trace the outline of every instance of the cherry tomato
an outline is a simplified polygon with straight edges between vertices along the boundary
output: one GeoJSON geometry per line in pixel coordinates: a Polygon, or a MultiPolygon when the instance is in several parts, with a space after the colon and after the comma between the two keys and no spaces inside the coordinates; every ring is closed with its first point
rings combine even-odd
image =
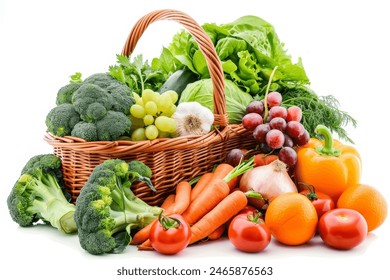
{"type": "Polygon", "coordinates": [[[335,204],[332,198],[328,195],[324,193],[318,192],[317,192],[313,186],[311,186],[305,185],[306,187],[307,188],[299,192],[309,198],[314,206],[316,210],[319,220],[321,216],[328,211],[333,209],[335,208],[335,204]]]}
{"type": "Polygon", "coordinates": [[[177,253],[181,251],[188,246],[191,236],[191,232],[189,224],[185,221],[181,215],[173,214],[168,216],[160,215],[158,221],[154,223],[151,229],[149,237],[152,247],[158,252],[163,254],[172,255],[177,253]]]}
{"type": "Polygon", "coordinates": [[[270,242],[271,238],[271,234],[269,229],[262,219],[259,218],[260,212],[253,212],[256,214],[239,214],[233,218],[229,226],[228,233],[228,237],[231,243],[238,249],[245,252],[259,252],[263,250],[267,247],[270,242]]]}
{"type": "Polygon", "coordinates": [[[319,234],[322,239],[328,246],[338,249],[350,249],[357,246],[364,241],[368,233],[368,229],[366,221],[362,215],[358,212],[351,209],[337,208],[327,212],[320,218],[318,226],[318,230],[319,234]]]}

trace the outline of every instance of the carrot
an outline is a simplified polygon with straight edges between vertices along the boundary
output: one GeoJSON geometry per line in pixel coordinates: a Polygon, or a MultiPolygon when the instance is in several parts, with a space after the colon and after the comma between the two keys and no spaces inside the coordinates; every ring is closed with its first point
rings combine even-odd
{"type": "Polygon", "coordinates": [[[180,181],[176,188],[176,193],[175,200],[172,212],[173,213],[177,214],[181,214],[187,209],[190,204],[191,192],[191,186],[188,181],[180,181]]]}
{"type": "MultiPolygon", "coordinates": [[[[222,179],[230,173],[234,168],[233,166],[227,163],[222,163],[218,165],[217,166],[213,172],[214,176],[213,174],[212,180],[217,179],[222,179]]],[[[237,177],[232,178],[228,183],[230,189],[234,188],[234,187],[237,183],[237,177]]]]}
{"type": "Polygon", "coordinates": [[[137,246],[138,250],[147,250],[151,251],[154,250],[154,249],[151,244],[150,239],[145,240],[142,244],[141,244],[137,246]]]}
{"type": "Polygon", "coordinates": [[[224,223],[215,230],[208,236],[208,240],[216,240],[220,238],[224,233],[226,229],[226,223],[224,223]]]}
{"type": "Polygon", "coordinates": [[[277,158],[278,160],[278,155],[258,154],[254,156],[254,165],[256,166],[260,166],[267,165],[276,160],[277,158]]]}
{"type": "Polygon", "coordinates": [[[175,199],[176,195],[174,194],[170,194],[163,202],[160,207],[163,209],[166,209],[172,205],[175,201],[175,199]]]}
{"type": "Polygon", "coordinates": [[[203,192],[198,195],[191,203],[186,210],[182,214],[183,218],[191,225],[195,223],[203,216],[212,209],[222,200],[230,193],[230,189],[226,182],[221,179],[214,179],[211,184],[203,190],[203,192]]]}
{"type": "Polygon", "coordinates": [[[191,228],[192,235],[191,237],[190,244],[197,242],[205,238],[215,231],[219,227],[224,224],[246,206],[248,201],[246,195],[240,191],[236,191],[231,193],[209,212],[205,215],[195,224],[191,228]]]}
{"type": "Polygon", "coordinates": [[[195,185],[192,189],[191,194],[191,201],[193,201],[206,187],[209,183],[214,174],[212,172],[209,172],[202,174],[199,179],[195,185]]]}

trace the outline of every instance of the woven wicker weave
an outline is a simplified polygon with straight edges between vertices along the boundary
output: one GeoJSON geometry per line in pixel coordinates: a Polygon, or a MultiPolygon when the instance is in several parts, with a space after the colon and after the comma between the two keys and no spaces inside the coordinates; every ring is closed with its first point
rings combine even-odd
{"type": "Polygon", "coordinates": [[[202,28],[187,14],[174,10],[157,10],[142,17],[134,26],[127,39],[121,54],[127,55],[131,54],[143,33],[151,23],[161,20],[173,20],[184,26],[191,34],[198,44],[206,59],[213,85],[214,101],[214,123],[215,129],[206,135],[198,136],[186,136],[174,138],[165,138],[143,141],[103,141],[87,142],[82,139],[68,136],[58,137],[47,132],[44,137],[45,141],[54,147],[54,153],[62,159],[65,184],[72,196],[72,200],[75,201],[81,189],[96,165],[109,158],[119,158],[125,160],[137,159],[148,165],[152,170],[153,174],[152,181],[157,191],[153,192],[143,183],[135,184],[132,188],[135,194],[146,202],[152,205],[159,205],[166,196],[174,191],[177,183],[181,180],[189,180],[212,169],[214,165],[223,161],[226,154],[230,149],[238,147],[253,148],[255,144],[253,138],[248,136],[248,132],[240,125],[229,124],[226,112],[224,89],[224,77],[220,61],[209,38],[202,28]]]}

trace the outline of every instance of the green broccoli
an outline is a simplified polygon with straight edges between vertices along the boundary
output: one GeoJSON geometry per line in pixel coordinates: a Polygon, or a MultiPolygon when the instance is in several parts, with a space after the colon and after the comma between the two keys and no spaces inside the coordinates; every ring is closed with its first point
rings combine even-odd
{"type": "MultiPolygon", "coordinates": [[[[108,253],[120,253],[127,247],[131,239],[131,231],[134,229],[140,229],[151,223],[159,214],[162,210],[161,208],[149,205],[134,195],[130,188],[134,181],[145,181],[150,183],[150,178],[144,177],[139,174],[130,168],[128,163],[120,159],[108,159],[94,168],[94,169],[88,180],[81,190],[76,202],[75,221],[77,225],[79,240],[81,247],[90,253],[96,255],[108,253]]],[[[141,161],[133,161],[130,166],[136,167],[140,165],[137,170],[147,169],[141,161]]]]}
{"type": "Polygon", "coordinates": [[[71,136],[81,138],[87,141],[96,141],[98,140],[97,129],[95,123],[90,123],[83,121],[81,121],[75,125],[71,133],[71,136]]]}
{"type": "Polygon", "coordinates": [[[81,86],[81,83],[70,83],[60,88],[58,92],[57,93],[56,101],[56,105],[60,105],[66,103],[72,103],[72,100],[74,92],[81,86]]]}
{"type": "Polygon", "coordinates": [[[43,154],[31,158],[22,169],[22,173],[14,185],[7,199],[8,208],[12,219],[22,227],[32,226],[40,220],[50,225],[67,234],[74,233],[78,230],[74,219],[75,205],[69,202],[69,195],[65,192],[62,184],[61,159],[52,154],[43,154]]]}
{"type": "Polygon", "coordinates": [[[113,96],[114,100],[113,106],[112,110],[124,113],[126,115],[130,115],[130,108],[134,103],[135,105],[135,100],[131,90],[127,85],[123,84],[118,81],[114,80],[117,82],[115,82],[108,87],[107,86],[107,91],[113,96]]]}
{"type": "Polygon", "coordinates": [[[106,111],[111,110],[114,102],[113,97],[105,90],[97,85],[92,84],[84,82],[82,86],[74,93],[72,102],[75,110],[80,114],[80,118],[85,121],[90,122],[97,121],[99,116],[105,115],[106,111]],[[96,115],[93,114],[93,110],[97,108],[97,104],[100,104],[99,113],[96,115]],[[94,108],[89,108],[90,106],[94,106],[94,108]]]}
{"type": "Polygon", "coordinates": [[[45,121],[48,131],[57,136],[63,136],[70,135],[73,128],[80,120],[80,117],[72,105],[73,104],[65,103],[51,109],[47,115],[45,121]]]}
{"type": "Polygon", "coordinates": [[[117,83],[118,81],[109,75],[105,73],[96,73],[91,75],[84,80],[84,83],[88,83],[96,85],[104,89],[106,89],[113,84],[117,83]]]}
{"type": "Polygon", "coordinates": [[[103,141],[112,141],[118,139],[119,137],[130,133],[131,123],[130,119],[124,114],[120,112],[112,111],[108,111],[106,116],[100,120],[97,121],[96,124],[98,140],[103,141]]]}

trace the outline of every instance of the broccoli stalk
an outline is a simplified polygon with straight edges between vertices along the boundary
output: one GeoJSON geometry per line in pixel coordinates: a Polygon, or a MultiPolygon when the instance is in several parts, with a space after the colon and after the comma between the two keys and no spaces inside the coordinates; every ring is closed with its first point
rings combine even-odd
{"type": "Polygon", "coordinates": [[[34,157],[27,163],[21,175],[15,184],[7,200],[8,207],[13,220],[23,227],[31,226],[38,221],[41,220],[48,223],[62,232],[68,234],[77,232],[77,227],[74,219],[75,205],[69,202],[60,185],[61,178],[59,178],[60,159],[51,154],[34,157]]]}
{"type": "Polygon", "coordinates": [[[130,169],[128,163],[119,159],[110,159],[105,161],[94,169],[88,180],[82,189],[77,199],[76,204],[75,220],[78,227],[78,234],[81,247],[90,253],[95,255],[107,253],[120,253],[127,247],[131,239],[131,231],[134,229],[140,229],[151,223],[158,215],[162,209],[158,207],[150,206],[142,200],[134,195],[130,188],[134,181],[146,181],[150,184],[150,178],[146,176],[151,174],[150,169],[140,161],[132,161],[132,165],[136,164],[140,166],[139,170],[146,170],[142,175],[130,169]]]}

